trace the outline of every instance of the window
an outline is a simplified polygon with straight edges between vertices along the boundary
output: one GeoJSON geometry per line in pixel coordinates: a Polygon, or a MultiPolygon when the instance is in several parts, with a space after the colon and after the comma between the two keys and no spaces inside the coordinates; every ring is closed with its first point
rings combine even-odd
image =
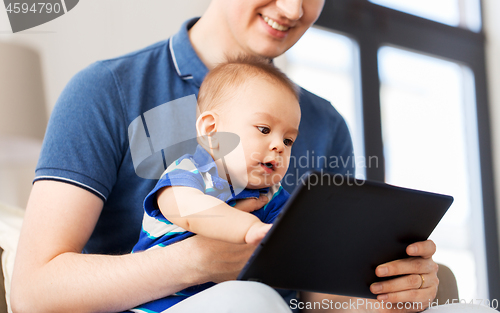
{"type": "Polygon", "coordinates": [[[482,202],[476,119],[476,103],[474,97],[474,80],[470,69],[465,66],[445,60],[393,47],[382,47],[379,51],[380,94],[386,181],[391,184],[455,196],[453,204],[431,236],[439,248],[434,257],[434,261],[449,266],[456,276],[461,298],[466,299],[488,299],[484,237],[472,235],[484,233],[482,221],[482,202]]]}
{"type": "MultiPolygon", "coordinates": [[[[353,141],[355,156],[364,156],[361,114],[358,97],[359,87],[357,80],[359,70],[358,49],[356,42],[346,36],[323,29],[311,28],[304,35],[285,55],[286,61],[284,70],[293,81],[302,87],[330,101],[345,119],[350,131],[353,141]]],[[[361,159],[356,161],[356,176],[361,179],[365,178],[364,161],[361,159]]]]}
{"type": "Polygon", "coordinates": [[[480,0],[478,0],[404,0],[369,0],[376,4],[404,12],[432,20],[438,22],[452,26],[457,26],[469,29],[477,32],[481,30],[480,0]]]}
{"type": "Polygon", "coordinates": [[[286,72],[297,82],[313,92],[328,99],[346,118],[353,136],[356,156],[377,157],[379,166],[365,168],[363,174],[367,179],[382,181],[408,187],[450,194],[456,199],[449,213],[431,236],[440,246],[435,260],[451,267],[456,276],[462,298],[500,298],[500,273],[490,137],[484,54],[484,35],[481,29],[480,0],[404,0],[338,0],[325,2],[325,7],[316,24],[321,29],[312,30],[287,53],[286,72]]]}

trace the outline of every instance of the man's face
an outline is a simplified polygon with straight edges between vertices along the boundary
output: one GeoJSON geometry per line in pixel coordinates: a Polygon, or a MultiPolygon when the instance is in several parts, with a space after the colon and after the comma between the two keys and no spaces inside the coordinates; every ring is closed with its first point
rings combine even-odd
{"type": "Polygon", "coordinates": [[[292,92],[282,85],[267,79],[257,77],[251,79],[235,91],[235,95],[223,105],[229,109],[220,114],[220,123],[218,127],[218,131],[234,133],[239,136],[244,152],[244,160],[227,158],[227,166],[232,168],[232,173],[237,173],[231,180],[241,177],[248,177],[246,187],[253,188],[269,187],[281,181],[286,173],[289,163],[293,143],[296,139],[300,122],[300,105],[292,92]]]}
{"type": "Polygon", "coordinates": [[[214,0],[219,7],[223,16],[221,23],[225,23],[229,31],[228,40],[227,44],[234,47],[233,51],[238,51],[268,58],[273,58],[282,54],[295,44],[309,27],[316,21],[323,7],[325,0],[214,0]]]}

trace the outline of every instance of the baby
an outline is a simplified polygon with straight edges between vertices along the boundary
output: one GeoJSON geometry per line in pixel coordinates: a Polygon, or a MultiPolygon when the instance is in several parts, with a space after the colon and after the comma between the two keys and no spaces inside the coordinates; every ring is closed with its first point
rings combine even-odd
{"type": "MultiPolygon", "coordinates": [[[[293,143],[297,137],[300,120],[300,111],[297,86],[271,64],[264,61],[247,58],[240,58],[223,63],[209,72],[200,88],[198,99],[199,112],[196,124],[199,144],[194,155],[184,155],[169,166],[144,202],[145,211],[140,239],[134,248],[133,252],[162,247],[196,234],[214,239],[235,243],[257,244],[266,234],[289,196],[280,183],[288,168],[293,143]],[[250,213],[232,207],[238,199],[257,198],[264,193],[270,200],[266,206],[250,213]]],[[[172,296],[151,302],[133,310],[135,312],[159,312],[192,295],[213,285],[212,282],[186,289],[172,296]]]]}

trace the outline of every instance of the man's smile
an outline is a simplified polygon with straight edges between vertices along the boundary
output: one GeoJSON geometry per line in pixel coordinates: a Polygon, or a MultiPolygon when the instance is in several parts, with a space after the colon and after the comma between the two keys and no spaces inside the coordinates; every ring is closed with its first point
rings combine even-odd
{"type": "Polygon", "coordinates": [[[262,17],[266,23],[274,29],[277,30],[285,32],[286,31],[290,29],[290,27],[280,24],[272,19],[266,16],[262,16],[262,17]]]}

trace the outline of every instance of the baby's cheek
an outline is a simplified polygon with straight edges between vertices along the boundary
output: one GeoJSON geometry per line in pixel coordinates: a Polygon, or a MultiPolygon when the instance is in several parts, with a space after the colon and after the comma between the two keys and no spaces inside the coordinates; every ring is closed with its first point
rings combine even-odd
{"type": "Polygon", "coordinates": [[[280,167],[278,167],[275,173],[276,179],[273,180],[278,180],[273,183],[277,183],[281,181],[284,177],[285,176],[288,169],[288,164],[284,164],[282,163],[280,167]]]}
{"type": "Polygon", "coordinates": [[[280,162],[285,173],[287,171],[290,163],[290,157],[289,155],[281,158],[281,162],[280,162]]]}
{"type": "Polygon", "coordinates": [[[286,171],[281,170],[274,172],[271,178],[272,182],[272,185],[278,184],[278,183],[282,182],[286,173],[286,171]]]}
{"type": "Polygon", "coordinates": [[[249,150],[245,150],[245,160],[247,164],[255,167],[256,165],[254,164],[259,163],[260,163],[262,158],[262,154],[260,152],[253,150],[247,149],[249,150]]]}

